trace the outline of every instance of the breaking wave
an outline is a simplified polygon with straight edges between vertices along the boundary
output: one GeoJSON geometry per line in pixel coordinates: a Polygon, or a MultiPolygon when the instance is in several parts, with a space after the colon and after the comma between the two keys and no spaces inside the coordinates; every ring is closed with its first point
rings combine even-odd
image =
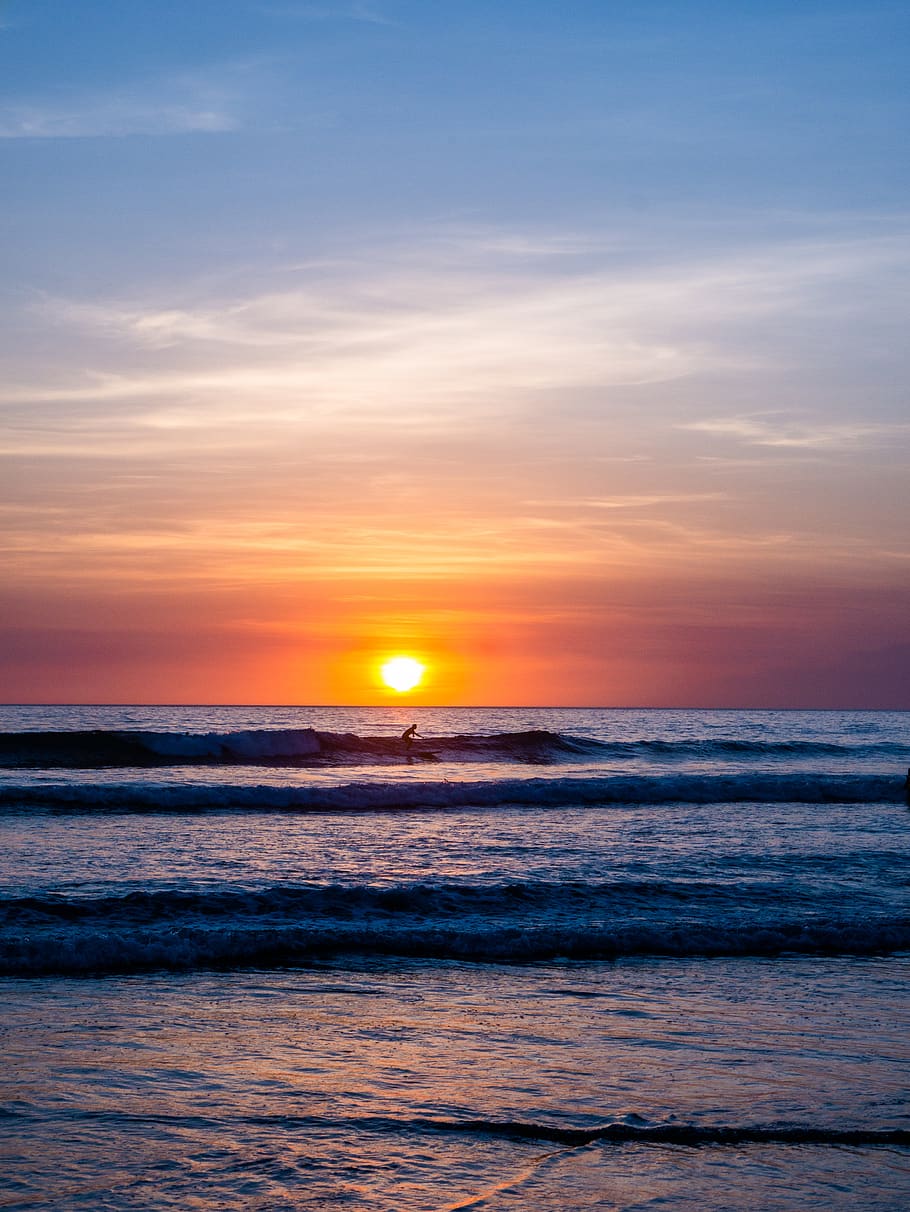
{"type": "Polygon", "coordinates": [[[399,738],[302,729],[194,733],[162,731],[29,731],[0,733],[0,766],[8,768],[92,768],[243,765],[302,767],[400,763],[405,756],[450,762],[509,762],[554,763],[596,759],[621,761],[644,758],[708,760],[726,756],[782,757],[793,756],[867,757],[876,755],[910,760],[910,747],[890,742],[858,744],[812,741],[756,741],[739,739],[602,741],[538,729],[512,733],[459,735],[423,738],[409,751],[399,738]]]}
{"type": "Polygon", "coordinates": [[[337,733],[303,729],[195,733],[124,731],[21,732],[0,734],[0,764],[9,767],[73,768],[226,765],[304,766],[400,763],[404,756],[429,756],[448,761],[549,761],[601,751],[600,743],[538,730],[503,734],[438,737],[406,747],[400,737],[365,736],[354,733],[337,733]]]}
{"type": "Polygon", "coordinates": [[[602,920],[528,921],[515,914],[497,921],[482,913],[460,919],[451,914],[424,915],[415,910],[369,914],[352,911],[349,916],[312,914],[302,923],[263,915],[261,919],[180,914],[168,921],[139,925],[118,913],[101,914],[98,919],[10,929],[0,945],[0,976],[109,975],[144,971],[292,967],[356,957],[513,964],[553,961],[610,961],[629,958],[770,957],[792,954],[871,956],[910,950],[910,919],[811,919],[688,921],[667,917],[651,922],[626,921],[614,926],[602,920]]]}
{"type": "Polygon", "coordinates": [[[365,921],[400,920],[404,917],[465,920],[543,916],[552,920],[662,906],[677,913],[687,904],[748,907],[755,911],[779,901],[781,888],[776,884],[719,883],[702,880],[637,879],[596,882],[516,881],[490,884],[416,883],[397,885],[281,885],[250,889],[222,887],[143,889],[115,895],[83,896],[52,894],[0,898],[0,924],[32,928],[56,924],[150,925],[192,918],[214,921],[296,921],[336,917],[346,920],[358,915],[365,921]]]}
{"type": "Polygon", "coordinates": [[[141,781],[77,783],[73,782],[7,783],[0,786],[0,814],[47,811],[81,814],[110,813],[291,812],[337,812],[412,811],[525,806],[535,807],[749,803],[861,804],[902,802],[905,795],[903,780],[899,776],[838,774],[741,772],[736,774],[682,773],[674,774],[569,776],[467,780],[357,781],[338,785],[201,783],[176,783],[141,781]]]}

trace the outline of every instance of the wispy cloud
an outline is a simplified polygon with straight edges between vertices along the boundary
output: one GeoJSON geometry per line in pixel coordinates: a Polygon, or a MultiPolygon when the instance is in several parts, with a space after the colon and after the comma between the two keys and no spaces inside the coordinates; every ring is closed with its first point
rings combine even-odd
{"type": "Polygon", "coordinates": [[[10,100],[0,104],[0,138],[58,139],[100,137],[121,137],[140,134],[158,136],[193,133],[222,133],[236,129],[240,124],[238,99],[228,80],[235,73],[227,70],[223,73],[213,72],[188,73],[160,80],[136,83],[93,94],[75,93],[39,98],[10,100]]]}
{"type": "Polygon", "coordinates": [[[406,419],[423,426],[430,411],[436,415],[494,402],[500,409],[521,393],[586,385],[608,386],[670,381],[724,361],[722,352],[642,321],[659,300],[661,284],[637,288],[608,274],[564,275],[521,273],[516,278],[495,265],[476,271],[456,265],[374,267],[370,272],[350,263],[340,271],[301,273],[298,287],[176,306],[113,301],[101,303],[46,299],[36,306],[43,320],[105,340],[94,352],[115,363],[132,362],[143,349],[157,352],[167,371],[97,371],[74,383],[3,392],[3,399],[77,400],[184,397],[196,401],[257,396],[259,410],[278,417],[327,408],[337,415],[381,415],[391,425],[406,419]]]}
{"type": "MultiPolygon", "coordinates": [[[[444,332],[455,341],[487,332],[483,347],[497,338],[550,336],[545,345],[559,344],[569,354],[572,340],[584,347],[646,346],[652,353],[683,343],[689,348],[722,327],[727,346],[731,327],[773,316],[806,320],[819,311],[828,317],[831,291],[839,285],[844,310],[850,307],[849,283],[910,263],[910,239],[903,236],[784,244],[656,267],[615,264],[608,242],[531,235],[480,233],[477,237],[448,235],[348,257],[272,269],[271,280],[297,278],[297,285],[281,290],[239,289],[233,297],[201,297],[190,302],[45,300],[46,315],[158,348],[204,342],[257,347],[346,344],[347,348],[401,342],[414,344],[444,332]]],[[[721,341],[711,341],[715,357],[721,341]]]]}
{"type": "MultiPolygon", "coordinates": [[[[792,243],[672,265],[617,266],[607,247],[578,261],[540,256],[539,249],[560,247],[559,239],[505,234],[498,256],[487,233],[480,233],[481,253],[466,236],[443,232],[439,238],[298,265],[273,267],[268,275],[233,287],[185,284],[168,297],[86,300],[45,297],[32,305],[32,320],[78,348],[79,373],[61,367],[0,391],[0,403],[19,407],[74,405],[73,415],[109,417],[116,403],[119,428],[167,437],[217,432],[219,442],[246,442],[250,436],[328,433],[362,425],[389,436],[456,434],[481,421],[491,435],[520,417],[536,418],[557,399],[564,418],[603,410],[617,394],[666,384],[781,374],[801,349],[793,338],[785,354],[760,335],[806,324],[827,307],[833,282],[848,301],[857,282],[870,283],[882,269],[910,260],[907,243],[896,238],[792,243]]],[[[875,419],[847,423],[800,421],[767,412],[707,415],[704,401],[688,405],[689,419],[673,418],[666,428],[698,432],[755,447],[831,449],[871,439],[880,431],[875,419]]],[[[611,496],[599,509],[629,508],[611,496]]],[[[634,450],[618,448],[610,457],[640,457],[634,450]]],[[[103,444],[100,427],[92,425],[90,437],[103,444]]]]}
{"type": "Polygon", "coordinates": [[[725,499],[728,494],[719,492],[689,492],[685,493],[666,493],[632,494],[602,498],[577,498],[532,500],[525,502],[526,506],[577,510],[628,510],[645,509],[672,504],[700,503],[725,499]]]}
{"type": "Polygon", "coordinates": [[[856,422],[829,422],[814,420],[801,420],[775,414],[766,414],[761,416],[750,415],[713,418],[682,423],[677,428],[701,432],[721,438],[730,438],[747,445],[777,448],[812,449],[848,449],[859,444],[881,441],[892,435],[910,432],[910,423],[860,421],[856,422]]]}

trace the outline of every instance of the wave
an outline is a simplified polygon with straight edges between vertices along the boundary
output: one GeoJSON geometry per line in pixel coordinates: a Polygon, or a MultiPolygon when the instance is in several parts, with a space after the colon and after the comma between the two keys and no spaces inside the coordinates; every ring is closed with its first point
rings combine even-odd
{"type": "MultiPolygon", "coordinates": [[[[477,1119],[446,1119],[427,1117],[400,1119],[378,1116],[339,1120],[310,1116],[280,1116],[281,1125],[303,1127],[354,1127],[358,1132],[397,1133],[439,1133],[513,1140],[529,1140],[553,1143],[575,1148],[600,1142],[619,1144],[668,1144],[690,1147],[718,1145],[785,1144],[854,1147],[910,1147],[910,1128],[842,1128],[801,1124],[741,1125],[698,1125],[687,1123],[652,1123],[633,1113],[619,1121],[584,1127],[519,1120],[477,1119]]],[[[249,1117],[255,1122],[276,1122],[275,1117],[249,1117]]]]}
{"type": "MultiPolygon", "coordinates": [[[[250,889],[223,887],[139,889],[112,895],[84,896],[48,894],[0,898],[0,924],[35,927],[51,923],[160,924],[188,917],[237,922],[251,919],[276,921],[332,917],[365,919],[413,917],[463,921],[481,916],[486,920],[535,914],[555,920],[663,904],[677,913],[685,903],[734,905],[741,911],[747,902],[752,911],[780,901],[780,885],[741,881],[722,883],[703,880],[622,879],[602,882],[514,881],[488,884],[412,883],[397,885],[281,885],[250,889]]],[[[791,903],[797,895],[791,887],[788,891],[791,903]]]]}
{"type": "Polygon", "coordinates": [[[0,813],[13,814],[42,811],[75,813],[321,812],[325,813],[450,810],[515,806],[537,807],[751,803],[763,804],[900,803],[905,799],[904,781],[898,776],[870,775],[822,775],[805,772],[782,774],[758,773],[565,776],[471,780],[356,781],[339,785],[202,783],[132,782],[6,783],[0,787],[0,813]]]}
{"type": "Polygon", "coordinates": [[[542,730],[490,735],[474,734],[426,739],[407,747],[401,738],[327,732],[308,728],[300,729],[197,733],[123,731],[20,732],[0,734],[0,765],[8,767],[75,768],[216,765],[312,766],[399,763],[409,757],[453,761],[553,761],[598,750],[598,742],[569,737],[542,730]]]}
{"type": "Polygon", "coordinates": [[[399,763],[406,759],[453,762],[504,762],[553,763],[595,759],[620,761],[646,758],[706,760],[725,756],[784,757],[866,757],[878,755],[910,761],[910,746],[887,742],[855,745],[820,741],[758,741],[733,739],[605,741],[555,733],[541,729],[495,734],[470,734],[424,738],[408,749],[399,737],[367,736],[302,729],[194,733],[161,731],[41,731],[0,733],[0,768],[93,768],[242,765],[292,767],[399,763]]]}
{"type": "Polygon", "coordinates": [[[737,931],[719,926],[609,929],[587,926],[579,930],[492,928],[468,932],[454,927],[424,926],[405,931],[382,931],[365,927],[315,930],[312,926],[218,930],[185,925],[171,931],[139,932],[84,930],[61,936],[22,935],[0,943],[0,976],[100,976],[161,970],[186,971],[203,969],[284,968],[356,957],[508,964],[573,961],[589,962],[641,958],[777,957],[788,954],[840,956],[877,956],[910,950],[910,921],[860,924],[833,920],[824,922],[791,922],[737,931]]]}
{"type": "MultiPolygon", "coordinates": [[[[910,1148],[910,1128],[842,1126],[785,1122],[766,1124],[695,1124],[675,1118],[656,1122],[633,1112],[605,1123],[581,1125],[479,1116],[451,1119],[429,1116],[396,1117],[377,1115],[338,1116],[284,1112],[237,1114],[231,1124],[303,1132],[335,1131],[376,1134],[386,1137],[421,1134],[439,1134],[512,1141],[538,1141],[575,1148],[596,1144],[667,1144],[693,1148],[761,1144],[863,1148],[910,1148]]],[[[187,1125],[186,1116],[177,1113],[100,1109],[86,1106],[67,1108],[67,1117],[78,1121],[167,1126],[177,1130],[187,1125]]],[[[0,1107],[0,1120],[34,1120],[33,1108],[0,1107]]],[[[192,1125],[223,1129],[224,1120],[195,1115],[192,1125]]]]}
{"type": "Polygon", "coordinates": [[[145,891],[95,897],[43,896],[8,898],[0,902],[0,975],[103,975],[154,970],[291,967],[355,957],[518,964],[549,961],[603,961],[648,957],[776,957],[786,953],[867,956],[910,950],[910,917],[871,912],[839,916],[814,893],[767,884],[655,881],[557,884],[528,882],[490,885],[284,886],[244,891],[225,887],[145,891]]]}

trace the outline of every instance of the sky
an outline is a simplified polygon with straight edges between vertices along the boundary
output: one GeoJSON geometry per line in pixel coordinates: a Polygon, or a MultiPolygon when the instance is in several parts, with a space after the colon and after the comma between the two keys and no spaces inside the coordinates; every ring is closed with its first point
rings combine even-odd
{"type": "Polygon", "coordinates": [[[910,708],[910,410],[907,406],[909,4],[890,0],[124,0],[8,0],[0,6],[0,352],[0,700],[11,702],[397,703],[376,672],[388,655],[413,655],[428,671],[409,704],[910,708]]]}

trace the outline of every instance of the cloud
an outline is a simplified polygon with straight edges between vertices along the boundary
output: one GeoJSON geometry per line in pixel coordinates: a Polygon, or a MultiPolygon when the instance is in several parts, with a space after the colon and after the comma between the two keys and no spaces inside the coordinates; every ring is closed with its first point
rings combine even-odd
{"type": "MultiPolygon", "coordinates": [[[[74,355],[0,390],[0,404],[22,409],[21,429],[7,436],[5,450],[34,450],[42,441],[40,417],[49,413],[45,427],[101,450],[129,447],[139,436],[161,443],[207,439],[221,447],[366,431],[387,444],[406,438],[456,436],[472,428],[522,442],[520,423],[555,440],[573,419],[588,427],[623,400],[627,429],[655,439],[657,420],[628,413],[636,391],[676,386],[673,399],[696,419],[682,421],[664,404],[663,434],[685,429],[757,448],[806,451],[845,448],[885,432],[872,416],[857,422],[815,421],[808,406],[804,423],[768,411],[705,416],[704,384],[735,383],[783,381],[811,345],[812,325],[829,323],[831,292],[877,314],[893,315],[894,297],[870,287],[880,273],[910,260],[907,243],[897,237],[789,242],[673,263],[617,264],[608,240],[581,241],[505,232],[500,243],[481,231],[474,245],[465,232],[444,231],[436,237],[362,250],[225,281],[184,283],[166,295],[90,299],[44,297],[31,305],[31,320],[74,355]],[[554,407],[563,419],[552,425],[547,417],[554,407]]],[[[641,458],[628,444],[609,451],[612,458],[641,458]]],[[[614,493],[600,508],[621,508],[614,493]]]]}
{"type": "Polygon", "coordinates": [[[222,414],[232,400],[246,403],[255,398],[262,413],[287,422],[308,415],[377,416],[390,426],[412,424],[422,428],[494,404],[501,410],[523,393],[587,386],[630,385],[673,380],[723,360],[721,353],[642,324],[642,312],[657,300],[642,289],[637,303],[630,298],[631,285],[602,274],[569,275],[524,272],[515,277],[493,264],[480,270],[449,264],[369,266],[351,263],[299,273],[296,287],[179,304],[44,300],[34,308],[42,321],[96,339],[93,356],[123,369],[96,369],[66,383],[37,383],[2,392],[4,401],[80,402],[156,399],[164,405],[178,399],[198,408],[207,402],[222,414]]]}
{"type": "MultiPolygon", "coordinates": [[[[481,350],[500,337],[512,348],[515,338],[544,338],[544,345],[572,353],[572,342],[588,351],[624,345],[646,349],[657,378],[665,378],[665,368],[654,364],[671,348],[685,345],[689,357],[697,341],[709,342],[715,356],[733,328],[770,318],[829,319],[834,295],[845,313],[851,308],[850,284],[910,264],[910,241],[905,236],[795,242],[660,264],[629,265],[617,260],[610,242],[504,233],[499,236],[482,232],[473,237],[456,234],[324,260],[272,269],[270,289],[240,288],[233,297],[200,297],[187,302],[45,300],[46,315],[156,348],[205,342],[266,348],[344,345],[350,350],[400,343],[415,346],[438,335],[481,350]],[[280,279],[297,279],[297,286],[274,289],[280,279]],[[710,333],[721,331],[725,339],[712,341],[710,333]]],[[[524,353],[533,361],[536,348],[528,346],[524,353]]],[[[887,308],[894,299],[889,295],[880,301],[887,308]]]]}
{"type": "Polygon", "coordinates": [[[910,423],[842,422],[833,423],[813,421],[802,422],[772,414],[764,416],[737,416],[713,418],[681,423],[677,428],[701,432],[721,438],[728,437],[744,444],[765,447],[824,450],[845,449],[886,439],[896,434],[910,432],[910,423]]]}
{"type": "Polygon", "coordinates": [[[52,98],[10,100],[0,104],[0,138],[56,139],[118,137],[133,135],[161,136],[194,133],[223,133],[237,129],[240,123],[235,92],[226,82],[236,72],[226,68],[223,73],[208,72],[188,73],[166,79],[128,85],[101,93],[60,95],[52,98]]]}
{"type": "Polygon", "coordinates": [[[700,503],[725,499],[728,494],[719,492],[689,492],[685,493],[669,493],[633,494],[603,498],[576,498],[545,500],[535,500],[524,502],[530,507],[544,507],[577,510],[620,510],[643,509],[671,504],[700,503]]]}

